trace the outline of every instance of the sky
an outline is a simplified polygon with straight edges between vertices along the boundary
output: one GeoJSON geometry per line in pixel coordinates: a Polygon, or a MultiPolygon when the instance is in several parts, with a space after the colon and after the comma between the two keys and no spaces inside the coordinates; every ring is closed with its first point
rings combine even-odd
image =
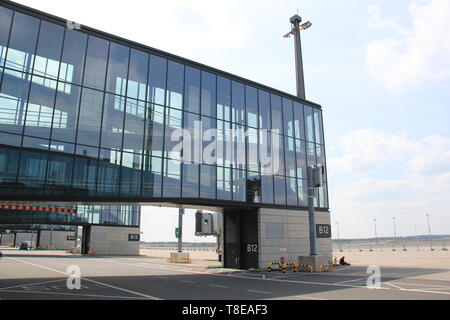
{"type": "MultiPolygon", "coordinates": [[[[157,1],[129,0],[125,2],[116,0],[104,1],[16,0],[25,5],[232,73],[292,94],[296,94],[293,39],[282,38],[290,29],[289,20],[298,10],[304,21],[310,20],[314,26],[302,33],[302,39],[307,99],[323,106],[328,165],[330,204],[334,237],[342,238],[371,237],[375,235],[374,218],[377,222],[378,236],[394,236],[393,216],[396,218],[397,234],[401,236],[415,235],[415,225],[419,234],[428,234],[426,213],[430,215],[432,234],[450,234],[450,32],[450,1],[446,0],[351,0],[335,1],[331,0],[271,1],[267,0],[225,1],[185,0],[157,1]]],[[[175,241],[174,230],[178,223],[177,209],[144,207],[142,217],[143,241],[175,241]]],[[[185,241],[205,241],[194,236],[194,211],[187,211],[184,225],[185,241]]]]}

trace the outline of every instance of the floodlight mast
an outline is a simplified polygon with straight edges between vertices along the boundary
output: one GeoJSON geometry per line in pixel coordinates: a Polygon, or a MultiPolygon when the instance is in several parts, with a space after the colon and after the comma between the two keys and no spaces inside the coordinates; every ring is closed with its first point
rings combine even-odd
{"type": "MultiPolygon", "coordinates": [[[[291,35],[295,35],[295,48],[296,70],[296,75],[297,95],[301,100],[306,100],[304,75],[303,66],[302,51],[300,31],[305,30],[311,27],[312,23],[309,21],[301,25],[302,19],[298,14],[293,16],[290,20],[292,27],[291,31],[283,36],[288,39],[291,35]]],[[[317,181],[316,176],[322,169],[320,166],[309,166],[307,169],[308,197],[309,228],[310,238],[310,256],[318,256],[315,211],[315,194],[316,188],[321,186],[322,181],[317,181]]],[[[320,180],[321,180],[322,176],[319,173],[320,180]]]]}
{"type": "Polygon", "coordinates": [[[311,27],[313,23],[309,22],[309,21],[301,25],[302,19],[299,15],[294,15],[290,20],[292,26],[292,30],[283,37],[288,39],[291,35],[295,35],[295,48],[296,68],[296,72],[297,96],[304,100],[306,99],[304,77],[303,64],[302,53],[301,38],[300,31],[305,30],[311,27]]]}

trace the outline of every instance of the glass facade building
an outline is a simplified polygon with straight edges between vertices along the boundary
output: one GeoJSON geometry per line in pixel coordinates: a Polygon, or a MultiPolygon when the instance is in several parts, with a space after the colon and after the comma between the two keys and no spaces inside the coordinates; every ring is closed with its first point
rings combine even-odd
{"type": "MultiPolygon", "coordinates": [[[[321,106],[203,65],[84,27],[78,30],[68,27],[65,20],[23,8],[1,3],[0,8],[0,200],[78,201],[104,203],[118,202],[140,204],[159,202],[213,205],[228,204],[255,207],[307,208],[306,167],[318,164],[326,168],[325,147],[321,106]],[[183,151],[178,151],[171,135],[178,129],[193,131],[195,122],[201,122],[203,130],[214,129],[218,133],[215,137],[200,143],[202,153],[212,144],[215,148],[213,164],[203,161],[190,163],[183,160],[183,151]],[[263,157],[279,158],[279,166],[274,170],[263,165],[263,157]],[[265,136],[279,142],[277,148],[261,143],[265,136]],[[246,135],[229,137],[229,129],[246,131],[246,135]],[[231,148],[223,147],[224,140],[232,142],[231,148]]],[[[317,191],[316,208],[328,210],[328,193],[325,173],[325,184],[317,191]]]]}

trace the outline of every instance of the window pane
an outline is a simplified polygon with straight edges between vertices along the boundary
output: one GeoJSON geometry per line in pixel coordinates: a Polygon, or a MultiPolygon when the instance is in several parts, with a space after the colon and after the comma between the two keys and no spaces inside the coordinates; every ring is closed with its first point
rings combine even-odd
{"type": "Polygon", "coordinates": [[[30,72],[33,63],[40,21],[35,18],[16,12],[14,16],[14,20],[12,26],[9,47],[6,60],[6,67],[24,72],[30,72]]]}
{"type": "Polygon", "coordinates": [[[306,136],[306,140],[310,142],[314,142],[315,141],[314,132],[314,128],[313,111],[311,107],[305,106],[304,105],[305,116],[306,136]]]}
{"type": "Polygon", "coordinates": [[[201,110],[202,114],[208,116],[212,117],[216,117],[216,76],[212,74],[206,72],[202,72],[202,81],[201,104],[201,110]]]}
{"type": "Polygon", "coordinates": [[[62,58],[62,62],[60,68],[59,80],[67,82],[77,84],[81,84],[83,73],[85,58],[86,49],[88,36],[80,32],[73,30],[67,29],[65,35],[63,53],[62,58]]]}
{"type": "Polygon", "coordinates": [[[275,204],[282,205],[286,205],[286,182],[284,177],[278,176],[274,176],[274,180],[275,198],[275,204]]]}
{"type": "Polygon", "coordinates": [[[129,48],[115,43],[111,43],[110,47],[108,67],[107,78],[107,84],[106,89],[108,92],[112,92],[118,95],[125,95],[126,93],[128,72],[128,62],[129,58],[130,50],[129,48]]]}
{"type": "Polygon", "coordinates": [[[52,79],[57,79],[59,71],[62,48],[62,43],[64,35],[64,28],[44,21],[41,24],[37,49],[33,70],[34,74],[52,79]]]}
{"type": "Polygon", "coordinates": [[[156,103],[161,105],[165,105],[166,84],[167,60],[151,54],[150,61],[149,88],[148,92],[149,98],[147,99],[153,103],[156,103]]]}
{"type": "Polygon", "coordinates": [[[8,9],[1,7],[0,8],[0,67],[3,66],[5,61],[9,35],[10,31],[12,16],[12,11],[8,9]]]}
{"type": "Polygon", "coordinates": [[[105,84],[105,80],[107,63],[109,47],[109,42],[105,40],[93,36],[89,36],[87,54],[85,69],[84,81],[84,85],[90,87],[102,90],[104,90],[105,84]]]}
{"type": "Polygon", "coordinates": [[[232,122],[237,123],[244,125],[245,125],[245,96],[244,85],[240,83],[233,81],[232,84],[232,122]]]}
{"type": "Polygon", "coordinates": [[[247,197],[246,201],[248,202],[255,203],[260,203],[261,201],[261,179],[259,174],[257,173],[251,172],[247,172],[247,182],[246,186],[247,192],[247,197]]]}
{"type": "Polygon", "coordinates": [[[231,169],[229,168],[217,167],[217,199],[226,200],[232,200],[231,187],[231,169]]]}
{"type": "Polygon", "coordinates": [[[176,141],[172,141],[172,135],[176,129],[182,129],[182,111],[170,108],[166,108],[166,114],[165,137],[165,146],[164,144],[165,151],[164,156],[172,159],[181,160],[181,154],[180,150],[175,150],[175,146],[176,146],[180,143],[181,139],[176,141]]]}
{"type": "Polygon", "coordinates": [[[120,171],[121,157],[121,153],[115,150],[108,150],[102,149],[101,152],[100,159],[98,163],[98,172],[97,191],[97,195],[102,196],[114,196],[118,195],[119,191],[119,181],[120,171]]]}
{"type": "Polygon", "coordinates": [[[118,150],[122,150],[123,125],[124,123],[125,99],[124,97],[111,94],[106,94],[103,112],[102,130],[101,141],[101,147],[104,148],[118,150]]]}
{"type": "Polygon", "coordinates": [[[303,179],[298,179],[298,196],[299,206],[308,206],[307,189],[307,180],[303,179]]]}
{"type": "MultiPolygon", "coordinates": [[[[55,107],[55,114],[53,120],[52,140],[57,140],[74,143],[77,128],[78,112],[80,101],[81,88],[73,84],[69,93],[59,90],[57,92],[55,107]]],[[[58,86],[65,86],[61,82],[58,86]]]]}
{"type": "Polygon", "coordinates": [[[216,197],[216,167],[212,166],[205,165],[201,165],[200,182],[200,197],[202,198],[215,199],[216,197]]]}
{"type": "Polygon", "coordinates": [[[217,118],[226,121],[230,121],[231,105],[231,84],[230,80],[218,76],[217,81],[217,118]]]}
{"type": "Polygon", "coordinates": [[[181,194],[181,162],[176,160],[164,159],[165,166],[164,164],[163,188],[163,196],[171,198],[179,198],[181,194]]]}
{"type": "Polygon", "coordinates": [[[295,140],[296,146],[296,158],[297,166],[296,164],[297,170],[297,178],[302,179],[307,179],[307,174],[306,167],[307,169],[306,150],[306,144],[305,142],[300,140],[295,140]]]}
{"type": "Polygon", "coordinates": [[[236,201],[240,201],[245,202],[246,200],[246,175],[245,171],[241,170],[233,170],[233,200],[236,201]]]}
{"type": "Polygon", "coordinates": [[[258,102],[257,89],[256,89],[252,87],[246,86],[246,105],[247,121],[247,125],[254,128],[258,128],[258,102]]]}
{"type": "Polygon", "coordinates": [[[322,113],[320,110],[314,109],[314,117],[315,137],[315,142],[318,144],[324,144],[323,130],[323,126],[322,113]]]}
{"type": "Polygon", "coordinates": [[[1,85],[0,102],[0,130],[8,132],[22,134],[24,121],[26,114],[26,108],[29,90],[29,76],[18,72],[8,73],[10,72],[4,71],[3,80],[1,85]]]}
{"type": "Polygon", "coordinates": [[[307,166],[310,167],[317,164],[316,157],[315,143],[307,143],[307,166]]]}
{"type": "Polygon", "coordinates": [[[164,131],[165,107],[154,105],[149,107],[147,111],[146,134],[144,143],[145,143],[144,147],[147,154],[162,157],[163,155],[163,143],[164,131]]]}
{"type": "Polygon", "coordinates": [[[23,191],[29,194],[42,194],[44,189],[43,187],[45,182],[46,174],[47,162],[48,156],[46,152],[32,151],[27,151],[23,150],[21,154],[21,158],[19,168],[19,173],[17,182],[27,189],[23,191]]]}
{"type": "Polygon", "coordinates": [[[305,140],[305,127],[303,109],[303,105],[296,102],[294,102],[294,120],[295,134],[295,138],[298,139],[305,140]]]}
{"type": "Polygon", "coordinates": [[[254,171],[255,172],[259,172],[260,168],[259,167],[259,160],[258,156],[259,150],[258,151],[259,147],[258,140],[259,142],[258,133],[258,129],[248,128],[247,131],[248,131],[247,142],[247,158],[248,170],[254,171]]]}
{"type": "Polygon", "coordinates": [[[84,146],[77,146],[76,153],[77,155],[74,162],[74,169],[73,184],[76,194],[83,195],[95,195],[96,184],[97,180],[97,167],[98,149],[84,146]]]}
{"type": "Polygon", "coordinates": [[[287,205],[296,206],[297,206],[298,202],[297,183],[297,179],[295,178],[286,178],[286,189],[287,205]]]}
{"type": "Polygon", "coordinates": [[[233,158],[233,148],[231,133],[231,123],[223,121],[217,120],[217,164],[221,166],[231,167],[233,158]]]}
{"type": "Polygon", "coordinates": [[[162,193],[161,189],[162,177],[162,158],[152,157],[146,155],[144,157],[143,180],[142,194],[144,198],[147,197],[161,197],[162,193]]]}
{"type": "Polygon", "coordinates": [[[197,113],[200,113],[200,71],[196,69],[190,67],[186,67],[185,84],[185,110],[197,113]]]}
{"type": "Polygon", "coordinates": [[[291,137],[294,137],[294,126],[293,109],[293,105],[292,101],[287,99],[283,98],[283,116],[285,135],[287,135],[291,137]]]}
{"type": "Polygon", "coordinates": [[[183,164],[183,189],[182,196],[188,198],[199,198],[199,174],[200,166],[197,164],[183,164]]]}
{"type": "MultiPolygon", "coordinates": [[[[20,148],[11,148],[1,145],[0,147],[0,191],[3,193],[13,193],[11,182],[16,182],[17,172],[19,162],[19,158],[20,148]]],[[[0,137],[3,138],[6,136],[2,135],[0,137]]]]}
{"type": "Polygon", "coordinates": [[[264,91],[259,90],[259,116],[260,116],[259,120],[260,128],[268,130],[271,129],[271,115],[270,98],[270,94],[264,91]]]}
{"type": "Polygon", "coordinates": [[[127,99],[126,106],[125,122],[124,135],[124,140],[123,147],[124,151],[135,153],[142,153],[144,140],[145,124],[145,117],[146,107],[144,102],[136,100],[127,99]]]}
{"type": "Polygon", "coordinates": [[[272,127],[272,131],[277,130],[279,134],[284,134],[283,129],[282,105],[282,102],[281,97],[274,95],[271,94],[271,107],[272,127]]]}
{"type": "Polygon", "coordinates": [[[65,193],[69,192],[71,188],[72,176],[73,161],[73,157],[62,154],[52,153],[50,156],[48,167],[48,175],[46,184],[47,194],[52,194],[65,193]]]}
{"type": "Polygon", "coordinates": [[[81,102],[79,119],[78,130],[78,136],[77,143],[82,144],[95,146],[99,145],[102,114],[103,104],[103,93],[95,90],[84,88],[82,92],[82,98],[81,102]]]}
{"type": "Polygon", "coordinates": [[[121,181],[120,185],[121,187],[120,191],[122,196],[130,196],[139,197],[141,190],[141,179],[142,159],[142,155],[138,154],[126,153],[124,152],[122,156],[121,181]]]}
{"type": "MultiPolygon", "coordinates": [[[[201,149],[202,145],[202,141],[197,138],[199,138],[200,122],[199,124],[200,119],[199,115],[187,112],[184,112],[183,126],[184,130],[189,131],[189,136],[187,136],[187,131],[183,137],[183,161],[191,163],[199,164],[201,161],[202,151],[201,149]]],[[[170,144],[172,148],[179,142],[174,142],[170,144]]],[[[178,157],[178,154],[174,155],[178,157]]]]}
{"type": "Polygon", "coordinates": [[[297,166],[296,162],[296,158],[294,138],[288,137],[284,137],[285,149],[285,158],[286,172],[286,176],[294,178],[296,177],[296,170],[297,166]]]}
{"type": "Polygon", "coordinates": [[[273,144],[273,159],[274,173],[280,175],[285,175],[285,163],[284,158],[285,160],[284,151],[284,141],[283,136],[275,134],[272,134],[273,144]]]}
{"type": "Polygon", "coordinates": [[[30,92],[25,123],[25,135],[40,137],[48,139],[50,138],[50,132],[53,120],[53,115],[56,90],[51,89],[36,83],[40,82],[34,80],[36,76],[33,76],[33,81],[30,92]]]}
{"type": "Polygon", "coordinates": [[[261,178],[261,187],[262,203],[271,204],[275,203],[274,202],[274,193],[273,176],[271,175],[262,175],[261,178]]]}
{"type": "Polygon", "coordinates": [[[146,99],[147,79],[148,74],[149,54],[133,49],[131,49],[130,57],[127,96],[135,99],[144,100],[146,99]]]}
{"type": "Polygon", "coordinates": [[[217,123],[216,119],[211,118],[203,116],[201,118],[203,131],[204,135],[203,134],[202,149],[203,155],[202,159],[205,164],[213,165],[217,164],[217,134],[216,127],[217,123]]]}
{"type": "Polygon", "coordinates": [[[178,109],[182,109],[183,103],[184,79],[184,65],[171,61],[169,61],[168,68],[167,93],[166,104],[171,107],[178,109]]]}

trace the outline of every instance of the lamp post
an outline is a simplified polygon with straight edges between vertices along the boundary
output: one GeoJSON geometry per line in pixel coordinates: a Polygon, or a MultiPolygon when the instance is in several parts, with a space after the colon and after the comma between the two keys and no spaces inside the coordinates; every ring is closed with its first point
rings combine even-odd
{"type": "Polygon", "coordinates": [[[430,223],[430,219],[429,214],[425,215],[427,216],[428,226],[429,231],[429,235],[430,245],[431,251],[434,251],[433,247],[432,238],[431,227],[430,223]]]}
{"type": "Polygon", "coordinates": [[[180,208],[179,211],[179,230],[180,234],[178,240],[178,253],[182,253],[182,232],[183,220],[183,216],[185,212],[183,208],[180,208]]]}
{"type": "Polygon", "coordinates": [[[297,96],[302,99],[305,99],[306,95],[305,94],[305,87],[303,67],[302,48],[300,31],[305,30],[311,27],[313,23],[309,22],[309,21],[301,25],[302,19],[299,15],[294,15],[290,20],[292,26],[292,30],[283,37],[288,39],[291,35],[295,35],[295,48],[296,70],[296,74],[297,96]]]}
{"type": "MultiPolygon", "coordinates": [[[[308,22],[301,24],[302,18],[297,14],[290,19],[291,27],[291,31],[284,35],[283,38],[289,38],[292,34],[295,38],[295,49],[296,71],[296,76],[297,96],[301,99],[306,100],[302,52],[301,38],[300,31],[305,30],[311,27],[312,23],[308,21],[308,22]]],[[[315,166],[308,166],[307,170],[308,192],[309,230],[310,228],[310,256],[317,256],[317,237],[316,233],[315,210],[314,200],[315,196],[315,188],[319,187],[322,182],[315,181],[314,177],[322,168],[315,166]]]]}

